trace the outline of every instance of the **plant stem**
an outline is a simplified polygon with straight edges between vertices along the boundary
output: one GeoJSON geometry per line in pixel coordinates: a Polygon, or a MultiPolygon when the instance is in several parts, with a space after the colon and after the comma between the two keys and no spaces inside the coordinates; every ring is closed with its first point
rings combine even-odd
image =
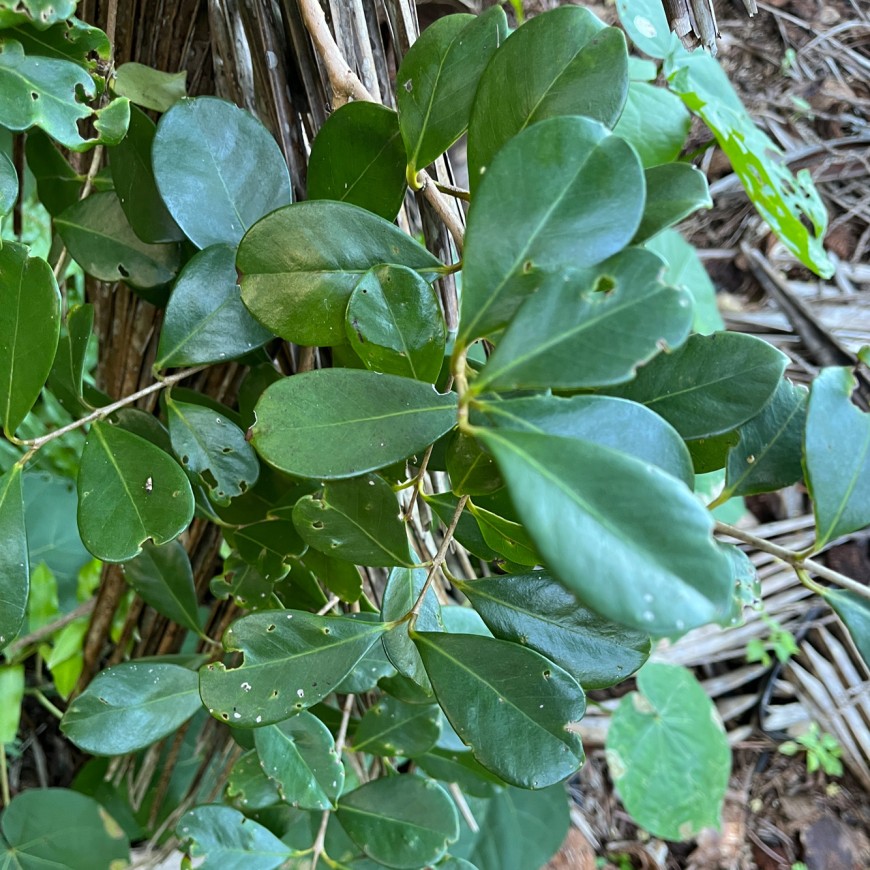
{"type": "Polygon", "coordinates": [[[0,798],[2,798],[2,805],[4,808],[9,805],[11,799],[5,745],[0,742],[0,798]]]}
{"type": "MultiPolygon", "coordinates": [[[[751,545],[760,550],[771,554],[795,568],[801,583],[806,582],[802,572],[810,572],[841,587],[849,590],[862,597],[870,599],[870,588],[820,563],[731,525],[717,521],[715,525],[715,531],[751,545]]],[[[808,587],[817,592],[819,588],[815,583],[808,587]]]]}
{"type": "Polygon", "coordinates": [[[63,719],[64,713],[47,698],[39,689],[33,688],[26,693],[31,695],[36,699],[38,703],[59,720],[63,719]]]}
{"type": "Polygon", "coordinates": [[[405,521],[410,520],[416,502],[423,484],[423,479],[426,473],[428,463],[434,447],[434,443],[427,448],[421,461],[418,473],[414,479],[414,487],[409,498],[408,505],[404,517],[405,521]]]}
{"type": "Polygon", "coordinates": [[[433,182],[438,189],[443,193],[466,202],[470,202],[470,192],[467,190],[435,180],[433,182]]]}
{"type": "Polygon", "coordinates": [[[425,171],[421,170],[417,177],[420,184],[420,190],[449,231],[453,239],[460,257],[462,255],[464,240],[464,228],[452,202],[443,195],[435,182],[425,171]]]}
{"type": "Polygon", "coordinates": [[[95,606],[96,598],[91,598],[68,613],[13,642],[7,649],[5,654],[10,661],[22,650],[49,637],[57,631],[79,618],[90,615],[95,606]]]}

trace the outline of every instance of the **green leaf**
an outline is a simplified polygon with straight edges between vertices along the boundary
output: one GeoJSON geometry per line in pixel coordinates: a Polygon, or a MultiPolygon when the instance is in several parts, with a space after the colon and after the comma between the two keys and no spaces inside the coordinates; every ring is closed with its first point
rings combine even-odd
{"type": "Polygon", "coordinates": [[[78,478],[79,509],[78,522],[82,541],[92,554],[103,561],[123,562],[139,554],[144,543],[150,539],[158,546],[174,539],[186,529],[193,515],[194,501],[190,485],[181,467],[168,455],[142,438],[115,426],[99,422],[92,425],[82,455],[78,478]]]}
{"type": "Polygon", "coordinates": [[[400,508],[393,489],[380,477],[369,474],[362,477],[325,484],[321,494],[305,496],[297,502],[293,510],[293,522],[304,540],[312,547],[334,557],[361,565],[386,567],[408,564],[410,556],[406,527],[400,516],[400,508]]]}
{"type": "Polygon", "coordinates": [[[225,536],[238,550],[241,557],[259,571],[266,580],[276,581],[284,577],[290,569],[293,557],[300,557],[307,547],[291,520],[276,518],[250,524],[233,531],[225,530],[225,536]]]}
{"type": "Polygon", "coordinates": [[[328,696],[385,631],[385,624],[346,617],[323,617],[300,611],[263,611],[239,619],[224,633],[223,644],[228,652],[242,651],[246,657],[241,666],[228,670],[220,663],[207,665],[200,672],[200,695],[212,715],[237,727],[254,727],[279,722],[319,702],[328,696]]]}
{"type": "Polygon", "coordinates": [[[161,547],[145,544],[140,555],[123,566],[125,579],[146,603],[178,624],[198,634],[202,633],[199,621],[197,596],[190,560],[183,546],[175,541],[161,547]]]}
{"type": "Polygon", "coordinates": [[[185,237],[165,206],[156,186],[151,160],[152,147],[157,127],[144,112],[134,108],[131,112],[129,128],[126,137],[110,151],[110,165],[113,184],[126,218],[134,232],[144,243],[152,244],[182,241],[185,237]]]}
{"type": "Polygon", "coordinates": [[[870,524],[870,414],[862,413],[850,400],[856,382],[849,368],[824,368],[812,385],[808,405],[804,451],[804,465],[807,483],[812,498],[816,524],[816,539],[813,550],[819,551],[831,540],[870,524]]]}
{"type": "Polygon", "coordinates": [[[616,4],[621,23],[634,44],[644,53],[655,58],[665,58],[678,49],[679,43],[677,36],[671,30],[662,5],[658,0],[617,0],[616,4]]]}
{"type": "Polygon", "coordinates": [[[24,20],[30,19],[36,28],[46,28],[73,15],[77,4],[78,0],[0,0],[0,14],[7,15],[20,15],[24,20]]]}
{"type": "MultiPolygon", "coordinates": [[[[382,643],[375,643],[334,690],[338,694],[361,694],[375,691],[381,679],[393,677],[398,674],[386,654],[382,643]]],[[[358,617],[373,620],[377,619],[376,614],[366,613],[358,617]]]]}
{"type": "Polygon", "coordinates": [[[176,835],[181,841],[186,852],[192,858],[204,857],[204,861],[195,865],[202,870],[276,870],[292,857],[293,851],[265,827],[233,808],[219,805],[207,805],[195,808],[182,816],[176,828],[176,835]]]}
{"type": "Polygon", "coordinates": [[[730,431],[760,412],[776,391],[787,362],[786,356],[763,340],[745,334],[722,332],[705,336],[693,335],[682,347],[671,353],[658,356],[638,371],[637,377],[630,383],[608,390],[615,394],[646,405],[671,423],[684,439],[704,438],[730,431]]]}
{"type": "Polygon", "coordinates": [[[870,665],[870,605],[867,598],[858,595],[854,592],[832,588],[822,590],[821,594],[847,627],[855,646],[866,663],[870,665]]]}
{"type": "Polygon", "coordinates": [[[678,223],[699,209],[710,209],[713,205],[705,175],[689,163],[668,163],[644,169],[647,195],[641,224],[632,240],[632,244],[640,244],[667,228],[678,223]]]}
{"type": "Polygon", "coordinates": [[[117,823],[96,800],[90,797],[68,789],[30,789],[17,795],[7,807],[0,820],[0,867],[18,870],[36,870],[53,867],[69,870],[93,870],[97,867],[127,866],[129,859],[129,842],[117,823]],[[70,848],[76,842],[86,844],[86,848],[70,848]]]}
{"type": "Polygon", "coordinates": [[[72,256],[84,271],[101,281],[112,282],[124,281],[135,289],[148,290],[170,283],[177,271],[180,259],[178,246],[174,244],[153,245],[142,242],[128,223],[119,199],[114,191],[93,194],[69,207],[54,220],[57,230],[72,256]]]}
{"type": "Polygon", "coordinates": [[[630,143],[637,152],[645,169],[675,160],[679,156],[691,125],[691,116],[679,98],[665,89],[644,82],[632,81],[629,86],[626,104],[613,132],[630,143]]]}
{"type": "Polygon", "coordinates": [[[726,554],[731,564],[733,579],[733,589],[731,609],[718,620],[719,624],[727,628],[744,624],[744,608],[749,607],[757,609],[762,599],[760,580],[755,567],[746,552],[735,545],[726,544],[719,540],[718,545],[722,552],[726,554]]]}
{"type": "Polygon", "coordinates": [[[237,265],[241,273],[242,298],[253,315],[277,335],[301,345],[335,345],[345,342],[345,312],[350,294],[363,275],[376,265],[387,263],[402,265],[433,276],[443,268],[440,262],[417,242],[385,219],[350,204],[328,201],[310,201],[281,209],[267,216],[246,234],[239,248],[237,265]]]}
{"type": "Polygon", "coordinates": [[[583,690],[568,673],[536,652],[515,644],[476,635],[416,632],[413,636],[440,704],[451,724],[482,765],[509,783],[525,788],[544,788],[574,773],[585,759],[579,736],[565,728],[583,717],[586,704],[583,690]]]}
{"type": "Polygon", "coordinates": [[[117,94],[128,98],[132,103],[162,113],[166,112],[177,102],[186,96],[186,88],[187,70],[174,73],[167,73],[136,62],[127,62],[117,67],[112,87],[117,94]]]}
{"type": "Polygon", "coordinates": [[[436,782],[409,775],[403,775],[374,780],[343,796],[338,805],[337,817],[347,834],[368,857],[390,867],[412,870],[432,864],[446,852],[447,845],[459,837],[458,814],[450,797],[436,782]]]}
{"type": "MultiPolygon", "coordinates": [[[[466,549],[471,553],[484,561],[489,562],[500,558],[498,553],[487,545],[477,521],[471,516],[470,511],[466,509],[461,514],[454,533],[454,538],[466,549]]],[[[424,499],[438,519],[446,526],[450,523],[458,504],[458,498],[446,493],[440,493],[436,495],[424,495],[424,499]]]]}
{"type": "Polygon", "coordinates": [[[399,131],[399,121],[395,111],[375,103],[358,101],[346,104],[330,115],[319,131],[312,145],[308,168],[308,195],[311,200],[332,200],[351,203],[392,222],[402,205],[406,188],[405,173],[406,154],[399,131]]]}
{"type": "Polygon", "coordinates": [[[447,332],[437,293],[432,286],[413,270],[400,266],[377,266],[364,275],[351,294],[348,302],[345,325],[348,340],[356,353],[370,370],[412,378],[432,383],[437,379],[443,364],[447,332]]]}
{"type": "Polygon", "coordinates": [[[0,395],[2,399],[0,420],[7,438],[13,435],[35,403],[50,372],[58,343],[60,323],[60,295],[50,267],[43,259],[28,257],[28,247],[12,242],[5,242],[0,250],[0,395]]]}
{"type": "Polygon", "coordinates": [[[345,774],[341,760],[336,752],[334,740],[329,730],[317,717],[306,711],[278,724],[256,729],[254,733],[255,745],[264,771],[277,784],[281,799],[293,806],[310,810],[327,810],[333,808],[344,786],[345,774]]]}
{"type": "Polygon", "coordinates": [[[620,30],[606,26],[588,10],[576,7],[561,7],[538,16],[515,31],[495,54],[482,75],[471,113],[468,137],[468,158],[471,189],[475,190],[483,172],[489,173],[496,153],[515,135],[529,126],[555,116],[578,115],[599,121],[612,128],[621,113],[628,90],[628,67],[625,40],[620,30]]]}
{"type": "Polygon", "coordinates": [[[200,248],[222,243],[237,245],[247,230],[263,216],[291,202],[292,194],[288,170],[280,149],[270,133],[252,114],[213,96],[179,100],[161,119],[153,145],[153,168],[158,188],[170,213],[191,241],[200,248]]]}
{"type": "Polygon", "coordinates": [[[613,623],[580,606],[574,596],[545,572],[495,577],[467,583],[454,583],[470,602],[496,637],[530,647],[561,666],[587,690],[603,688],[621,682],[641,667],[647,659],[651,648],[649,636],[613,623]]]}
{"type": "Polygon", "coordinates": [[[333,479],[352,477],[387,466],[422,450],[450,429],[455,423],[456,397],[453,393],[439,394],[428,384],[395,376],[348,369],[328,369],[315,371],[283,379],[266,388],[257,405],[252,443],[259,454],[270,464],[287,473],[306,478],[333,479]]]}
{"type": "MultiPolygon", "coordinates": [[[[488,798],[500,790],[509,788],[505,783],[477,762],[471,752],[440,746],[414,760],[415,764],[428,775],[445,783],[456,783],[465,795],[488,798]]],[[[454,731],[451,737],[461,748],[466,749],[454,731]]],[[[449,722],[444,718],[442,724],[452,732],[449,722]]],[[[442,732],[442,745],[444,741],[444,732],[442,732]]]]}
{"type": "Polygon", "coordinates": [[[232,554],[224,561],[224,573],[211,579],[210,592],[217,598],[223,600],[232,597],[239,606],[249,610],[265,610],[274,606],[274,600],[272,596],[275,581],[263,577],[256,567],[245,562],[236,554],[232,554]]]}
{"type": "Polygon", "coordinates": [[[253,449],[246,440],[245,433],[228,418],[207,407],[178,401],[167,395],[166,404],[169,430],[173,448],[182,465],[195,481],[208,489],[210,499],[220,504],[227,504],[231,499],[244,493],[256,482],[259,472],[259,463],[253,449]]]}
{"type": "Polygon", "coordinates": [[[69,164],[46,134],[38,129],[32,129],[27,133],[25,149],[28,167],[35,176],[39,200],[52,216],[57,216],[65,209],[78,201],[84,180],[69,164]]]}
{"type": "MultiPolygon", "coordinates": [[[[639,160],[631,147],[594,120],[578,117],[561,117],[538,123],[512,139],[492,161],[469,210],[463,270],[460,339],[466,344],[507,324],[523,300],[550,281],[562,285],[565,270],[589,268],[609,258],[627,245],[639,225],[644,205],[644,179],[639,160]]],[[[571,13],[576,7],[566,7],[554,11],[571,13]]]]}
{"type": "Polygon", "coordinates": [[[215,245],[198,253],[186,263],[175,284],[166,309],[155,365],[157,369],[195,364],[219,362],[246,354],[270,340],[273,335],[253,319],[242,302],[235,267],[235,250],[227,245],[215,245]]]}
{"type": "Polygon", "coordinates": [[[426,752],[434,746],[441,734],[440,711],[436,705],[409,705],[391,698],[383,698],[366,711],[353,737],[352,746],[353,751],[385,756],[399,756],[413,758],[426,752]]]}
{"type": "Polygon", "coordinates": [[[654,253],[631,247],[592,268],[575,272],[565,281],[546,285],[522,304],[473,386],[473,391],[595,387],[623,382],[634,376],[635,370],[665,348],[680,346],[688,336],[692,319],[692,304],[689,294],[661,282],[663,263],[654,253]]]}
{"type": "Polygon", "coordinates": [[[71,307],[67,315],[65,333],[60,336],[54,363],[48,379],[48,387],[64,408],[72,414],[79,415],[88,408],[82,399],[85,360],[94,320],[94,307],[91,303],[71,307]]]}
{"type": "Polygon", "coordinates": [[[476,433],[495,454],[515,501],[516,509],[547,565],[583,604],[615,622],[655,635],[677,634],[713,620],[730,605],[731,575],[728,560],[718,552],[711,534],[712,517],[682,482],[625,454],[587,441],[527,432],[480,429],[476,433]]]}
{"type": "MultiPolygon", "coordinates": [[[[274,806],[282,801],[276,785],[265,773],[262,767],[256,750],[250,750],[242,755],[234,765],[227,776],[226,795],[232,805],[249,813],[261,809],[274,806]]],[[[253,733],[255,740],[257,731],[253,733]]]]}
{"type": "Polygon", "coordinates": [[[493,457],[483,449],[477,440],[457,430],[450,438],[447,449],[446,461],[447,471],[450,478],[452,491],[457,494],[467,494],[476,496],[489,494],[502,488],[504,484],[493,457]]]}
{"type": "Polygon", "coordinates": [[[7,29],[10,34],[20,41],[26,54],[73,61],[92,73],[97,71],[101,61],[108,61],[111,55],[111,46],[107,36],[102,30],[76,18],[70,18],[45,28],[25,23],[7,29]]]}
{"type": "Polygon", "coordinates": [[[697,474],[706,474],[724,468],[727,463],[729,452],[738,444],[740,437],[740,430],[736,429],[719,435],[686,441],[686,445],[691,455],[694,469],[697,474]]]}
{"type": "Polygon", "coordinates": [[[566,398],[552,395],[476,403],[472,420],[476,424],[479,415],[490,425],[502,429],[534,432],[583,440],[608,447],[656,466],[692,487],[695,480],[691,460],[685,444],[672,426],[646,407],[630,401],[604,396],[577,396],[566,398]]]}
{"type": "Polygon", "coordinates": [[[61,731],[79,748],[95,755],[121,755],[144,748],[174,732],[200,708],[196,672],[174,664],[141,661],[120,664],[99,673],[84,691],[71,702],[61,722],[61,731]]]}
{"type": "Polygon", "coordinates": [[[396,94],[400,126],[407,153],[408,174],[412,179],[419,170],[433,162],[460,137],[468,125],[471,108],[480,77],[493,54],[507,36],[507,20],[503,10],[497,4],[478,16],[462,14],[449,15],[439,19],[426,28],[404,57],[396,77],[396,94]]]}
{"type": "Polygon", "coordinates": [[[540,558],[526,529],[520,524],[504,518],[469,501],[468,508],[478,525],[487,545],[511,562],[524,566],[531,567],[540,564],[540,558]]]}
{"type": "Polygon", "coordinates": [[[17,735],[25,686],[24,664],[0,665],[0,747],[13,742],[17,735]]]}
{"type": "Polygon", "coordinates": [[[800,457],[807,412],[807,390],[783,378],[771,399],[759,414],[747,421],[739,430],[739,443],[729,451],[728,458],[725,491],[730,497],[775,491],[801,480],[802,474],[800,457]]]}
{"type": "Polygon", "coordinates": [[[713,704],[689,670],[668,665],[650,663],[640,671],[637,678],[638,690],[623,698],[612,719],[607,739],[607,760],[610,773],[627,810],[637,822],[655,836],[677,841],[693,839],[704,827],[719,826],[721,808],[731,769],[731,754],[724,728],[713,704]]]}
{"type": "Polygon", "coordinates": [[[362,594],[362,579],[356,566],[340,559],[331,558],[313,548],[309,548],[302,560],[302,564],[330,591],[346,602],[351,603],[358,600],[362,594]]]}
{"type": "Polygon", "coordinates": [[[13,163],[5,153],[0,153],[0,220],[11,212],[18,198],[19,189],[17,172],[13,163]]]}

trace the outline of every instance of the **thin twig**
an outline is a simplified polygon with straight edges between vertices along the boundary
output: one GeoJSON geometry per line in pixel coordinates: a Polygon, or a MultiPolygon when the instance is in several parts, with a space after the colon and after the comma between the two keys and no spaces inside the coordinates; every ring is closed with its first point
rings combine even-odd
{"type": "Polygon", "coordinates": [[[331,610],[340,602],[340,598],[334,595],[332,595],[325,605],[318,610],[316,615],[323,616],[331,610]]]}
{"type": "Polygon", "coordinates": [[[96,602],[96,598],[91,598],[70,612],[22,637],[10,644],[5,653],[6,657],[11,660],[22,650],[28,646],[39,643],[75,620],[88,615],[93,611],[96,602]]]}
{"type": "Polygon", "coordinates": [[[450,200],[439,190],[437,185],[426,172],[421,170],[417,176],[421,192],[438,216],[443,222],[452,236],[458,252],[462,254],[464,239],[464,228],[450,200]]]}
{"type": "Polygon", "coordinates": [[[478,824],[469,806],[465,797],[457,783],[450,783],[448,787],[451,795],[454,799],[456,806],[472,833],[478,833],[480,829],[478,824]]]}
{"type": "Polygon", "coordinates": [[[432,181],[438,189],[443,193],[466,202],[470,202],[470,193],[468,190],[436,180],[432,181]]]}

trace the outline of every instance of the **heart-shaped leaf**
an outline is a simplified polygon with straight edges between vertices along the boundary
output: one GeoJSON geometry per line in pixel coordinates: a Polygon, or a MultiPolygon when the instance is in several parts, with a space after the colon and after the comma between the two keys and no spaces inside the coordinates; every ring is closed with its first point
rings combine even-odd
{"type": "Polygon", "coordinates": [[[20,466],[14,465],[0,479],[0,649],[4,648],[16,637],[23,623],[28,601],[30,582],[29,561],[20,466]]]}
{"type": "Polygon", "coordinates": [[[386,756],[416,757],[430,750],[436,744],[441,732],[440,711],[436,705],[411,705],[389,698],[384,698],[367,710],[357,728],[353,738],[352,747],[354,751],[386,756]]]}
{"type": "Polygon", "coordinates": [[[709,209],[713,205],[706,178],[697,168],[687,163],[668,163],[645,169],[646,203],[640,225],[632,241],[633,244],[641,244],[663,230],[678,223],[699,209],[709,209]]]}
{"type": "Polygon", "coordinates": [[[222,243],[237,245],[247,230],[263,216],[292,202],[292,194],[288,170],[280,149],[270,133],[254,116],[226,101],[211,96],[180,100],[162,117],[153,144],[153,169],[158,188],[169,212],[191,241],[201,248],[222,243]]]}
{"type": "Polygon", "coordinates": [[[629,86],[626,103],[613,132],[630,143],[638,153],[644,168],[658,166],[674,160],[678,157],[689,132],[692,117],[679,98],[664,88],[633,80],[629,86]]]}
{"type": "Polygon", "coordinates": [[[78,523],[82,541],[92,554],[103,561],[116,562],[126,561],[141,553],[142,545],[149,539],[158,545],[171,541],[185,530],[193,516],[194,500],[190,485],[181,467],[168,455],[144,439],[116,426],[98,422],[92,425],[82,455],[78,478],[78,523]]]}

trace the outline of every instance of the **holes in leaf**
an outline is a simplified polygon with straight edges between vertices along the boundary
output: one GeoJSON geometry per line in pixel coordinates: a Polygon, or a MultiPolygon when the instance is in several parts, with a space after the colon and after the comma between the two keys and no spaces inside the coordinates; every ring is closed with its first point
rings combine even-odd
{"type": "Polygon", "coordinates": [[[276,689],[270,693],[270,699],[277,699],[279,695],[279,691],[276,689]]]}
{"type": "Polygon", "coordinates": [[[220,452],[225,455],[229,454],[233,452],[233,448],[229,446],[225,446],[221,448],[220,447],[220,452]]]}
{"type": "Polygon", "coordinates": [[[323,627],[322,631],[324,635],[328,635],[331,633],[331,629],[328,627],[323,627]]]}
{"type": "Polygon", "coordinates": [[[523,274],[528,274],[532,272],[533,268],[533,264],[531,260],[526,260],[522,266],[522,270],[523,274]]]}
{"type": "Polygon", "coordinates": [[[550,678],[551,674],[551,670],[546,668],[543,672],[543,677],[548,680],[550,678]]]}
{"type": "Polygon", "coordinates": [[[185,454],[181,457],[181,461],[182,465],[188,465],[189,461],[189,456],[185,454]]]}
{"type": "Polygon", "coordinates": [[[266,631],[270,633],[275,631],[277,625],[273,624],[269,624],[266,629],[266,631]]]}
{"type": "Polygon", "coordinates": [[[120,275],[125,279],[129,277],[130,275],[129,271],[125,268],[123,264],[118,264],[117,270],[120,275]]]}
{"type": "Polygon", "coordinates": [[[40,98],[38,93],[34,91],[30,93],[31,98],[34,102],[39,100],[39,98],[40,98]]]}
{"type": "Polygon", "coordinates": [[[216,490],[219,486],[218,482],[210,469],[204,469],[201,473],[202,479],[209,489],[216,490]]]}
{"type": "Polygon", "coordinates": [[[312,528],[318,530],[322,530],[324,527],[324,523],[321,521],[314,521],[312,524],[312,528]]]}
{"type": "Polygon", "coordinates": [[[597,293],[602,293],[609,296],[617,287],[616,281],[611,276],[605,275],[601,275],[596,281],[593,291],[597,293]]]}
{"type": "Polygon", "coordinates": [[[410,79],[405,82],[403,86],[406,91],[406,92],[411,93],[413,89],[413,81],[410,79]]]}
{"type": "Polygon", "coordinates": [[[223,712],[220,714],[221,718],[225,721],[229,721],[229,715],[227,712],[223,712]]]}

